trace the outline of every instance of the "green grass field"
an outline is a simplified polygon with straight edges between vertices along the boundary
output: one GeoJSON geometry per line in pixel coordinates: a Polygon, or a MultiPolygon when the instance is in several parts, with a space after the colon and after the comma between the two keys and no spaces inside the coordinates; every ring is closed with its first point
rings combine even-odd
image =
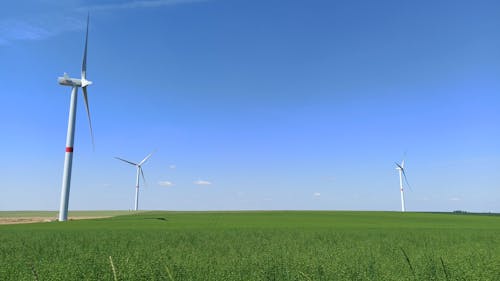
{"type": "Polygon", "coordinates": [[[0,280],[231,280],[500,280],[500,216],[378,212],[332,212],[277,211],[273,212],[149,212],[102,219],[0,226],[0,280]]]}

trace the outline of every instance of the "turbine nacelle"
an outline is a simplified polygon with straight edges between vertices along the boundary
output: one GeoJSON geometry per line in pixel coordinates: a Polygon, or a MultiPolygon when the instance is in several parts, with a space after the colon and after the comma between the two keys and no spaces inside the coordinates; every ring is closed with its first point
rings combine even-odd
{"type": "Polygon", "coordinates": [[[92,84],[94,82],[84,79],[86,78],[82,78],[81,81],[82,88],[83,87],[87,87],[87,86],[92,84]]]}
{"type": "Polygon", "coordinates": [[[85,79],[71,78],[65,73],[66,74],[62,77],[58,77],[58,83],[61,85],[75,87],[87,87],[87,86],[92,84],[92,81],[87,80],[85,79]]]}

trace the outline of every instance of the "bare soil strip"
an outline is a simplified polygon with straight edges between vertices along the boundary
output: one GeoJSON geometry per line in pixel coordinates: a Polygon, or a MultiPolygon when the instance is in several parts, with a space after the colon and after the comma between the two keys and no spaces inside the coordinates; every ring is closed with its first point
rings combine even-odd
{"type": "MultiPolygon", "coordinates": [[[[57,220],[56,218],[44,217],[0,217],[0,225],[9,224],[18,224],[33,223],[48,222],[52,222],[57,220]]],[[[79,216],[71,217],[70,215],[69,220],[93,219],[102,218],[107,218],[112,216],[79,216]]]]}

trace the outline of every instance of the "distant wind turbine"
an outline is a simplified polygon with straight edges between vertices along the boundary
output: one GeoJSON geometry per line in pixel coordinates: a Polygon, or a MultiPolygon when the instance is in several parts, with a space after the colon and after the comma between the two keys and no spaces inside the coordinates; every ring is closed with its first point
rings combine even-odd
{"type": "Polygon", "coordinates": [[[144,183],[146,182],[142,168],[142,165],[151,157],[153,153],[150,153],[150,154],[143,159],[143,160],[138,163],[135,163],[118,157],[114,157],[117,159],[127,163],[133,165],[137,167],[136,182],[135,202],[135,206],[134,210],[137,211],[138,209],[139,189],[139,176],[141,175],[144,183]]]}
{"type": "Polygon", "coordinates": [[[87,92],[87,87],[93,83],[86,79],[86,71],[87,49],[88,40],[89,16],[87,18],[87,24],[84,50],[81,74],[81,78],[71,78],[65,73],[63,77],[58,77],[58,82],[60,85],[72,87],[69,114],[66,144],[66,149],[64,167],[59,214],[59,221],[66,221],[67,219],[72,169],[73,150],[75,127],[77,97],[78,87],[82,88],[84,100],[89,122],[92,141],[94,147],[94,140],[90,115],[87,92]]]}
{"type": "Polygon", "coordinates": [[[397,167],[396,168],[399,172],[400,185],[401,203],[401,211],[404,212],[405,212],[404,189],[403,191],[403,177],[408,187],[410,187],[409,183],[408,183],[404,167],[404,162],[405,164],[404,158],[401,163],[402,164],[395,163],[397,167]]]}

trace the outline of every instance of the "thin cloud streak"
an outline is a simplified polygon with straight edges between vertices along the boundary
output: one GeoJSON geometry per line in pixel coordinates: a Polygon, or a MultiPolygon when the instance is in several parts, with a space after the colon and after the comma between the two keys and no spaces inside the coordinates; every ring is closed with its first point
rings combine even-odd
{"type": "MultiPolygon", "coordinates": [[[[59,35],[64,32],[79,30],[85,29],[85,17],[77,18],[69,16],[64,16],[53,14],[45,14],[43,15],[25,15],[25,19],[21,20],[17,19],[4,19],[0,20],[0,45],[7,45],[17,41],[31,41],[42,40],[59,35]]],[[[75,12],[82,12],[125,9],[152,8],[157,8],[167,6],[172,6],[192,3],[205,2],[210,0],[150,0],[142,1],[137,0],[133,1],[127,1],[119,3],[104,4],[67,9],[66,13],[75,12]]]]}
{"type": "Polygon", "coordinates": [[[174,185],[172,182],[168,181],[159,181],[158,183],[160,186],[169,187],[174,185]]]}
{"type": "Polygon", "coordinates": [[[199,181],[195,181],[194,184],[197,185],[211,185],[212,183],[208,181],[204,180],[197,180],[199,181]]]}
{"type": "Polygon", "coordinates": [[[30,41],[43,40],[60,34],[64,32],[83,29],[85,24],[82,20],[69,17],[61,17],[50,15],[46,15],[41,17],[31,18],[28,20],[23,20],[5,19],[0,22],[0,45],[5,45],[17,41],[30,41]]]}
{"type": "Polygon", "coordinates": [[[34,25],[27,22],[12,20],[6,20],[1,23],[0,28],[0,33],[4,38],[14,40],[37,40],[48,37],[52,34],[46,28],[39,26],[34,25]]]}
{"type": "MultiPolygon", "coordinates": [[[[0,20],[0,45],[7,45],[17,41],[31,41],[42,40],[59,35],[64,32],[82,30],[85,28],[85,17],[77,18],[69,16],[64,16],[53,14],[45,14],[43,15],[25,15],[25,19],[21,20],[17,19],[4,19],[0,20]]],[[[95,5],[76,8],[69,8],[68,13],[76,11],[81,12],[111,10],[145,8],[155,8],[201,2],[205,2],[209,0],[154,0],[140,1],[136,0],[119,3],[95,5]]]]}
{"type": "Polygon", "coordinates": [[[83,7],[78,10],[111,10],[124,9],[147,8],[156,8],[166,6],[170,6],[184,4],[200,2],[205,2],[209,0],[150,0],[146,1],[132,1],[120,3],[106,4],[96,5],[87,7],[83,7]]]}

